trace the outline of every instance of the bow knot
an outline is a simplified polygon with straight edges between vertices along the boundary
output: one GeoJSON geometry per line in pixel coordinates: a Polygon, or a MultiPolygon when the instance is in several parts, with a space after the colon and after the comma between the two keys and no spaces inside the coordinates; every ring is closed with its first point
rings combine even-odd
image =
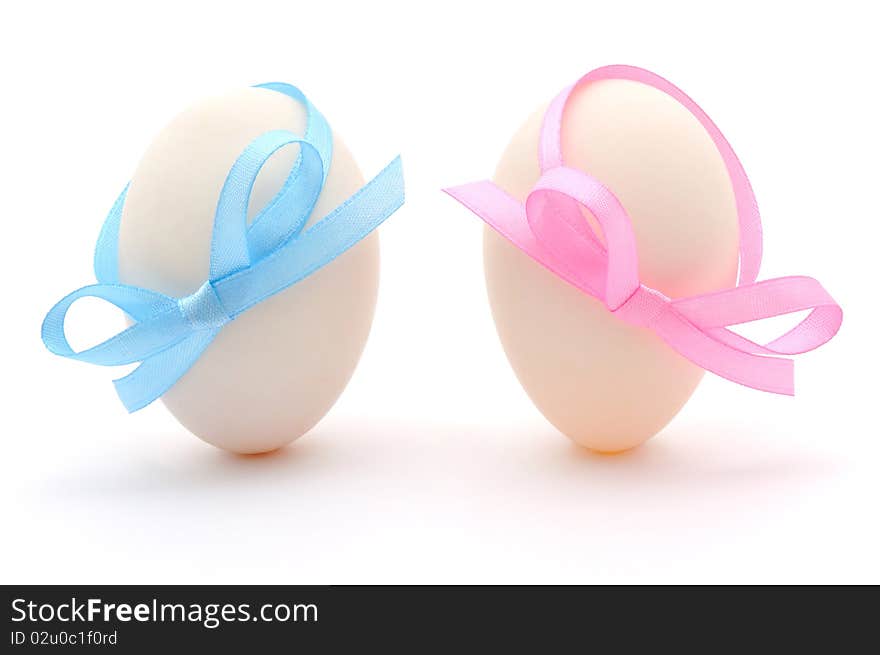
{"type": "Polygon", "coordinates": [[[207,330],[219,328],[234,319],[226,311],[212,283],[208,281],[191,295],[178,299],[178,306],[181,313],[194,330],[207,330]]]}
{"type": "Polygon", "coordinates": [[[661,293],[641,284],[625,302],[615,309],[611,309],[612,314],[628,324],[633,326],[651,328],[669,306],[669,299],[661,293]]]}

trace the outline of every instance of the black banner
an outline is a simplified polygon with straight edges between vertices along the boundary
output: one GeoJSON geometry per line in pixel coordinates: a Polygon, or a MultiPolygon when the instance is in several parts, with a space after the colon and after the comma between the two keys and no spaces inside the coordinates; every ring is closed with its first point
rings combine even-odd
{"type": "Polygon", "coordinates": [[[495,647],[505,643],[534,645],[539,653],[567,650],[574,640],[588,650],[611,641],[617,650],[644,650],[644,646],[695,645],[710,653],[718,643],[763,651],[774,642],[781,647],[806,639],[814,648],[825,642],[835,652],[874,624],[877,606],[875,589],[859,595],[839,589],[820,593],[799,588],[495,587],[448,587],[136,586],[24,586],[1,588],[7,627],[0,652],[62,651],[140,653],[245,649],[276,647],[282,651],[333,652],[369,645],[416,653],[438,645],[457,652],[482,644],[495,647]]]}

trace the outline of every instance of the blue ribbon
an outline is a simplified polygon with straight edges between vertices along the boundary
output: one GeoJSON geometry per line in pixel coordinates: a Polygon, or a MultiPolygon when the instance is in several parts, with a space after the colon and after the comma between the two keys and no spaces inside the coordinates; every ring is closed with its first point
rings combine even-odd
{"type": "Polygon", "coordinates": [[[83,287],[61,299],[48,313],[42,325],[42,341],[53,354],[103,366],[115,366],[142,362],[132,373],[114,381],[118,395],[130,413],[141,409],[165,393],[194,363],[224,325],[254,305],[305,278],[362,240],[405,202],[401,158],[396,158],[378,175],[321,220],[303,230],[324,186],[332,157],[332,133],[325,119],[297,88],[284,83],[268,83],[259,87],[283,93],[306,106],[306,128],[302,137],[285,130],[272,130],[259,136],[247,146],[231,168],[218,199],[213,226],[208,280],[194,294],[178,299],[150,290],[120,283],[118,276],[118,241],[120,221],[128,187],[118,197],[104,223],[95,250],[94,267],[98,284],[83,287]],[[69,308],[82,297],[97,297],[119,307],[135,321],[132,326],[94,347],[76,353],[65,338],[64,323],[69,308]],[[263,165],[279,148],[298,143],[301,151],[282,188],[247,226],[247,211],[254,182],[263,165]]]}

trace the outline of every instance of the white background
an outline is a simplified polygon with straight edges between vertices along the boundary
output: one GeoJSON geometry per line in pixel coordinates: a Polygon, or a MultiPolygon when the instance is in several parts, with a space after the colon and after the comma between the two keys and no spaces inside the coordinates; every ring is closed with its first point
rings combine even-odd
{"type": "Polygon", "coordinates": [[[4,97],[0,105],[0,167],[4,230],[2,265],[2,435],[0,581],[152,583],[569,582],[880,582],[878,368],[878,46],[871,3],[551,2],[249,2],[228,3],[15,3],[4,8],[0,28],[4,97]],[[585,71],[612,62],[652,68],[689,92],[722,128],[746,165],[766,221],[764,277],[801,273],[818,277],[845,308],[845,324],[835,341],[798,361],[798,397],[766,395],[708,376],[679,416],[649,444],[627,455],[603,458],[576,449],[540,416],[516,382],[494,332],[482,277],[480,222],[438,191],[439,187],[489,176],[507,140],[528,114],[585,71]],[[206,94],[278,78],[303,87],[343,136],[369,177],[400,151],[407,171],[407,205],[381,228],[383,281],[372,335],[355,377],[329,416],[293,446],[265,457],[235,457],[216,450],[181,429],[160,403],[129,417],[114,395],[108,370],[50,357],[38,338],[43,313],[63,294],[91,280],[91,249],[104,213],[155,133],[182,108],[206,94]]]}

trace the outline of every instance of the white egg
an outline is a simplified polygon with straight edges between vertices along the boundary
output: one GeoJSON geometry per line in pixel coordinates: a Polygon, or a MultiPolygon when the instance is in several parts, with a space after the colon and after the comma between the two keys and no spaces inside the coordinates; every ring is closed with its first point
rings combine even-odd
{"type": "MultiPolygon", "coordinates": [[[[535,405],[554,426],[579,444],[598,451],[615,452],[635,447],[660,431],[684,405],[700,381],[704,372],[668,347],[651,330],[630,326],[613,316],[602,303],[560,280],[487,227],[484,242],[485,273],[493,316],[501,342],[516,375],[535,405]]],[[[632,219],[637,240],[642,282],[675,298],[734,286],[737,271],[738,222],[732,185],[720,153],[699,121],[674,99],[643,83],[621,80],[607,80],[582,85],[572,95],[565,110],[562,133],[563,155],[566,165],[589,172],[614,192],[632,219]]],[[[523,200],[540,175],[537,155],[543,108],[528,119],[504,152],[493,180],[517,199],[523,200]]]]}
{"type": "MultiPolygon", "coordinates": [[[[357,364],[371,326],[378,289],[379,241],[375,232],[346,253],[302,281],[250,309],[225,326],[189,371],[161,398],[171,412],[188,430],[217,447],[240,453],[257,453],[277,449],[305,433],[325,415],[344,389],[357,364]]],[[[255,137],[271,129],[287,129],[302,135],[306,110],[291,98],[271,90],[250,88],[201,101],[174,118],[154,139],[135,171],[124,208],[119,239],[120,281],[180,297],[196,291],[208,278],[210,244],[214,214],[221,187],[235,159],[255,137]]],[[[308,224],[314,223],[358,190],[365,181],[350,152],[334,132],[332,162],[326,183],[308,224]]],[[[281,187],[299,151],[295,146],[279,150],[267,163],[256,181],[250,204],[249,221],[281,187]]]]}

